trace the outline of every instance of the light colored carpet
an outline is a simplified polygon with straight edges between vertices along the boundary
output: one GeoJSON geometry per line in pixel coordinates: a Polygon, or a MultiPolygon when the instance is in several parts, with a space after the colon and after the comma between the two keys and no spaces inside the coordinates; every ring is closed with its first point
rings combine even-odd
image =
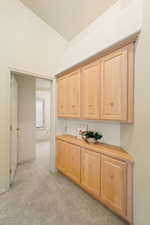
{"type": "MultiPolygon", "coordinates": [[[[110,211],[104,207],[98,202],[72,182],[59,173],[53,174],[48,171],[48,166],[49,155],[46,156],[45,152],[39,152],[38,152],[36,161],[28,163],[22,165],[18,168],[15,182],[10,191],[0,196],[0,225],[125,225],[126,223],[121,220],[110,211]],[[39,162],[41,157],[41,163],[39,162]]],[[[42,149],[37,150],[42,151],[42,149]]]]}
{"type": "Polygon", "coordinates": [[[36,147],[36,163],[47,171],[49,169],[50,159],[50,142],[46,141],[47,142],[37,142],[36,147]]]}

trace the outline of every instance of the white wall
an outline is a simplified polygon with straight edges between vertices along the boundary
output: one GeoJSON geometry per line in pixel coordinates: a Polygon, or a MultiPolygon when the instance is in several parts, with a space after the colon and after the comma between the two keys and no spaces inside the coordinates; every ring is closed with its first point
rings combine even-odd
{"type": "Polygon", "coordinates": [[[103,139],[102,137],[101,142],[110,144],[120,146],[120,127],[118,124],[120,123],[111,122],[113,123],[106,123],[94,121],[87,121],[79,120],[73,119],[75,120],[68,119],[70,120],[64,119],[58,119],[58,123],[59,125],[57,128],[57,135],[61,135],[64,134],[64,133],[73,135],[78,136],[78,128],[85,129],[87,128],[87,124],[89,130],[97,131],[102,134],[103,134],[103,139]]]}
{"type": "Polygon", "coordinates": [[[57,33],[47,25],[28,9],[18,0],[1,0],[0,3],[0,59],[0,119],[1,123],[0,130],[0,193],[8,189],[9,177],[9,111],[10,82],[10,72],[8,67],[14,67],[19,70],[23,70],[33,72],[33,73],[49,75],[53,74],[56,65],[59,61],[68,43],[57,33]]]}
{"type": "Polygon", "coordinates": [[[35,109],[36,89],[36,82],[35,77],[18,75],[19,76],[16,76],[18,84],[18,119],[19,129],[20,129],[18,134],[18,163],[22,163],[27,161],[30,160],[35,159],[35,146],[36,142],[35,123],[35,109]]]}
{"type": "Polygon", "coordinates": [[[49,87],[49,90],[47,89],[44,90],[43,88],[42,90],[38,89],[36,91],[36,99],[43,99],[44,101],[44,127],[42,128],[36,128],[36,140],[39,141],[50,141],[50,97],[51,99],[50,95],[50,91],[51,91],[49,87]]]}
{"type": "Polygon", "coordinates": [[[121,125],[121,145],[134,156],[135,162],[135,177],[134,188],[135,192],[134,201],[134,208],[135,216],[134,214],[135,225],[149,225],[150,223],[150,169],[150,141],[149,143],[150,135],[150,74],[150,0],[143,0],[144,7],[143,8],[143,20],[142,31],[136,48],[135,67],[135,123],[132,125],[121,125]]]}
{"type": "Polygon", "coordinates": [[[56,31],[46,24],[30,10],[23,5],[19,0],[0,0],[0,26],[1,30],[0,41],[0,49],[1,47],[0,55],[3,60],[1,61],[2,65],[13,67],[21,70],[25,70],[36,73],[47,75],[52,75],[55,70],[55,68],[59,61],[65,49],[66,49],[67,43],[56,31]]]}

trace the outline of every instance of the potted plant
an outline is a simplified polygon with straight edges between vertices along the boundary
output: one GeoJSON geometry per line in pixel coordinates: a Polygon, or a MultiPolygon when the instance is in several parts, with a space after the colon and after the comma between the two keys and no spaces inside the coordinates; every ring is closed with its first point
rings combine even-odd
{"type": "Polygon", "coordinates": [[[89,143],[93,143],[93,144],[98,142],[103,136],[104,135],[97,133],[99,132],[91,131],[84,131],[84,133],[83,131],[81,135],[84,140],[89,143]]]}

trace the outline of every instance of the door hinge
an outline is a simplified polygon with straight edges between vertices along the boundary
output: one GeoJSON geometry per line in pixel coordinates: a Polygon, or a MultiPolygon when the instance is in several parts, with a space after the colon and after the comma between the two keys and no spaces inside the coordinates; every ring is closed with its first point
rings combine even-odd
{"type": "Polygon", "coordinates": [[[12,170],[10,168],[10,176],[12,174],[12,170]]]}

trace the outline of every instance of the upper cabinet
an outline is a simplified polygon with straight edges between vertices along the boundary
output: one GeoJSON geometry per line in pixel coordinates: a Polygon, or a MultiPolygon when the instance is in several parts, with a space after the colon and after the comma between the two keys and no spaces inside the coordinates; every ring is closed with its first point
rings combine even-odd
{"type": "Polygon", "coordinates": [[[81,69],[81,118],[88,119],[99,119],[99,114],[100,92],[99,94],[100,88],[100,65],[99,61],[96,61],[96,62],[89,64],[85,66],[81,69]]]}
{"type": "Polygon", "coordinates": [[[80,70],[77,70],[69,74],[66,75],[68,76],[61,77],[58,81],[58,115],[61,117],[79,118],[80,116],[80,70]]]}
{"type": "Polygon", "coordinates": [[[79,69],[65,75],[58,77],[58,117],[76,118],[85,119],[115,121],[126,122],[130,123],[133,122],[134,110],[133,96],[134,90],[133,91],[134,84],[133,80],[134,60],[134,43],[131,43],[123,47],[113,51],[110,53],[98,58],[91,63],[87,63],[80,67],[79,69]]]}
{"type": "Polygon", "coordinates": [[[70,117],[80,117],[80,70],[77,70],[70,74],[70,76],[68,78],[69,82],[69,86],[66,88],[68,88],[67,91],[68,100],[69,108],[69,113],[70,117]]]}
{"type": "Polygon", "coordinates": [[[127,73],[128,75],[128,51],[127,47],[125,47],[103,58],[101,62],[101,119],[104,120],[115,120],[126,121],[127,119],[127,84],[128,78],[127,73]]]}
{"type": "Polygon", "coordinates": [[[58,115],[63,117],[67,116],[67,93],[66,94],[67,90],[67,79],[68,78],[64,77],[58,80],[58,115]]]}

